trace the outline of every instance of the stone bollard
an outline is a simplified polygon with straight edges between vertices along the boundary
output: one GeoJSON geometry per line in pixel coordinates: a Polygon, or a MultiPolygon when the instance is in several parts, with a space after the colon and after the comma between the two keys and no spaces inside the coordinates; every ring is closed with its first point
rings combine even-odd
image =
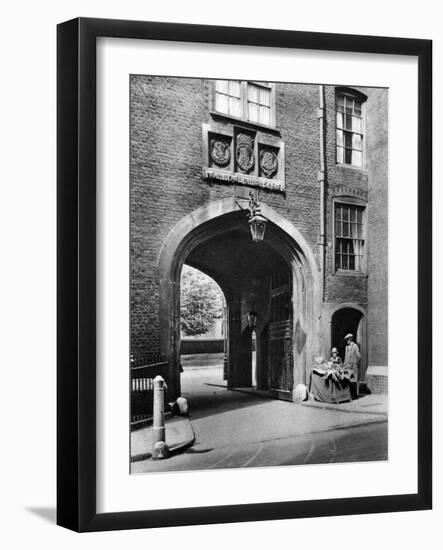
{"type": "Polygon", "coordinates": [[[159,375],[154,378],[153,385],[154,383],[153,398],[153,430],[152,453],[152,459],[158,459],[167,458],[169,455],[169,449],[165,441],[165,423],[164,414],[165,392],[165,382],[162,376],[159,375]]]}
{"type": "Polygon", "coordinates": [[[303,402],[307,400],[308,400],[309,394],[306,385],[302,384],[298,384],[295,388],[293,392],[293,400],[296,402],[303,402]]]}

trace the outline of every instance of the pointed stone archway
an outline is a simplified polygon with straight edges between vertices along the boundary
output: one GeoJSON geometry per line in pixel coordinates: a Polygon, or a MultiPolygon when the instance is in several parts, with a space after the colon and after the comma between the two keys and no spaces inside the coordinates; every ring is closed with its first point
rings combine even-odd
{"type": "Polygon", "coordinates": [[[180,275],[183,264],[187,263],[210,275],[221,287],[228,302],[229,328],[229,350],[228,385],[235,386],[237,380],[247,380],[248,375],[240,371],[238,358],[242,355],[241,340],[235,336],[244,332],[247,309],[259,309],[259,320],[257,328],[257,363],[262,365],[256,376],[264,385],[265,381],[263,349],[266,349],[265,335],[270,333],[264,288],[272,274],[285,271],[289,273],[291,294],[289,318],[291,322],[285,330],[290,332],[290,351],[292,364],[291,383],[293,387],[298,383],[307,381],[307,368],[321,348],[321,285],[318,267],[311,249],[299,231],[292,223],[266,204],[261,205],[262,214],[269,220],[264,243],[254,243],[250,237],[246,213],[240,209],[233,198],[209,203],[186,216],[170,231],[159,254],[157,265],[160,284],[160,340],[161,350],[169,362],[168,379],[171,398],[180,395],[180,275]]]}

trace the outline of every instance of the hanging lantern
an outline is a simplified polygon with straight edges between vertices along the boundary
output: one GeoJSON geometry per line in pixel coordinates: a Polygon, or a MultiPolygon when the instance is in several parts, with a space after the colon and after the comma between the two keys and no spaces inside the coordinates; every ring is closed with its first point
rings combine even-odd
{"type": "MultiPolygon", "coordinates": [[[[249,193],[249,203],[248,207],[249,213],[248,212],[249,224],[252,238],[254,242],[261,242],[263,241],[266,228],[266,224],[268,220],[261,214],[260,204],[258,198],[258,193],[256,197],[251,190],[249,193]]],[[[240,202],[236,198],[236,204],[241,210],[245,209],[240,202]]]]}
{"type": "Polygon", "coordinates": [[[267,220],[259,213],[255,213],[250,217],[249,222],[252,238],[254,242],[258,242],[263,241],[266,225],[267,220]]]}
{"type": "Polygon", "coordinates": [[[254,242],[259,242],[263,241],[267,221],[265,217],[261,215],[260,209],[260,205],[258,201],[254,196],[252,192],[250,192],[249,209],[249,222],[252,238],[254,242]]]}

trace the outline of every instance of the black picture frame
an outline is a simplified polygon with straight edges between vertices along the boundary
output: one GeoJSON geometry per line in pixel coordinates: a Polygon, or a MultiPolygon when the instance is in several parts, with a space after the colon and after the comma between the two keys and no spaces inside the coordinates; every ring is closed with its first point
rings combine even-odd
{"type": "Polygon", "coordinates": [[[428,40],[245,28],[100,19],[78,18],[58,25],[57,96],[58,263],[57,386],[57,453],[57,524],[79,532],[296,518],[430,509],[432,505],[432,350],[432,184],[432,42],[428,40]],[[96,41],[97,37],[106,37],[272,47],[416,56],[418,60],[418,355],[418,489],[416,494],[251,504],[97,514],[96,508],[96,260],[96,41]]]}

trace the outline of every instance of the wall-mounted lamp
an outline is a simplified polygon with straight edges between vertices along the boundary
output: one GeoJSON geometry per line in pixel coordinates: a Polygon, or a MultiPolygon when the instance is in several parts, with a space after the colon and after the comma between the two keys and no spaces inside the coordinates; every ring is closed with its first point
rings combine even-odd
{"type": "Polygon", "coordinates": [[[254,329],[255,327],[256,329],[257,319],[257,313],[256,313],[252,311],[247,314],[247,315],[249,327],[254,329]]]}

